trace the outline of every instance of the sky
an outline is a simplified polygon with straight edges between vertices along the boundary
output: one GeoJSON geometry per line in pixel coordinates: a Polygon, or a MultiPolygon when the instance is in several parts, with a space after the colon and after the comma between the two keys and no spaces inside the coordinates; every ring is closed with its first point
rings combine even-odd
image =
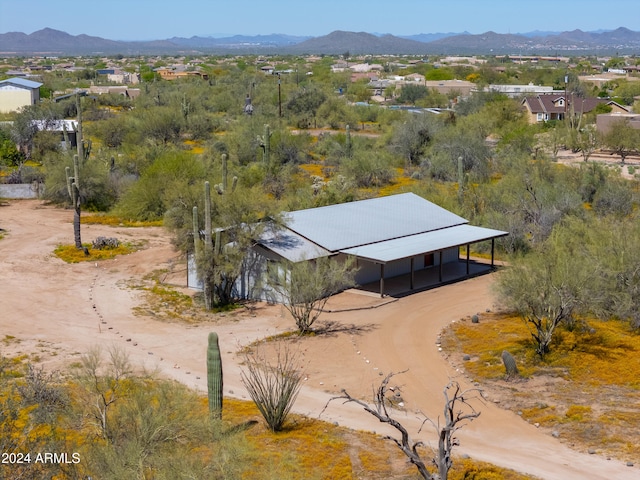
{"type": "Polygon", "coordinates": [[[382,34],[409,35],[424,33],[463,33],[478,34],[493,31],[497,33],[526,33],[534,31],[548,31],[559,32],[580,29],[584,31],[613,30],[621,26],[640,32],[640,0],[538,0],[534,2],[527,0],[323,0],[311,2],[303,0],[86,0],[79,2],[57,2],[49,0],[0,0],[0,33],[21,32],[29,34],[48,27],[74,35],[85,34],[113,40],[159,40],[173,37],[251,35],[279,33],[300,36],[324,36],[336,30],[382,34]]]}

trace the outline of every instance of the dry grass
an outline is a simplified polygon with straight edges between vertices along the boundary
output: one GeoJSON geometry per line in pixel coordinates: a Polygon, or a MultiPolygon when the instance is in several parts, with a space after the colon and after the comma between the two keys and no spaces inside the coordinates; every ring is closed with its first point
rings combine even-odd
{"type": "Polygon", "coordinates": [[[162,226],[163,222],[162,220],[152,221],[141,221],[127,220],[116,216],[104,214],[90,214],[81,216],[81,224],[96,224],[123,227],[139,227],[162,226]]]}
{"type": "Polygon", "coordinates": [[[401,193],[408,190],[409,188],[417,183],[417,180],[405,175],[404,169],[400,168],[396,168],[396,176],[394,180],[391,184],[384,187],[380,188],[379,193],[380,196],[386,196],[401,193]]]}
{"type": "Polygon", "coordinates": [[[638,394],[640,390],[640,335],[630,329],[628,323],[614,320],[606,321],[592,319],[578,324],[571,330],[563,329],[557,332],[551,351],[543,361],[534,354],[530,334],[524,322],[518,317],[496,314],[482,314],[477,325],[466,319],[452,325],[444,334],[443,347],[455,358],[467,353],[471,359],[463,363],[467,372],[506,408],[510,408],[531,423],[538,424],[564,441],[582,450],[591,450],[627,461],[640,462],[640,453],[636,447],[640,442],[640,398],[638,394]],[[502,350],[507,350],[515,357],[522,376],[519,381],[506,381],[501,356],[502,350]]]}
{"type": "MultiPolygon", "coordinates": [[[[361,432],[292,414],[283,432],[275,433],[268,429],[253,403],[225,398],[224,418],[231,423],[239,423],[251,419],[259,421],[258,425],[247,432],[248,441],[261,453],[249,470],[263,472],[263,478],[306,479],[346,480],[357,479],[419,479],[416,470],[393,443],[373,433],[361,432]]],[[[530,477],[469,459],[456,459],[450,480],[474,479],[501,480],[524,480],[530,477]]],[[[424,452],[426,459],[430,452],[424,452]]]]}

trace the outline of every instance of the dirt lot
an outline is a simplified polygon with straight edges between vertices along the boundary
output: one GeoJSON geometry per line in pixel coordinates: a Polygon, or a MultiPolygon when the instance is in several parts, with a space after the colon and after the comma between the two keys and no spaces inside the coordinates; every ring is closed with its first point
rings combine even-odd
{"type": "MultiPolygon", "coordinates": [[[[51,254],[56,245],[73,243],[72,212],[49,207],[35,200],[12,201],[0,207],[0,228],[6,230],[0,244],[0,270],[2,278],[0,309],[0,352],[6,356],[24,352],[53,369],[78,361],[81,354],[94,345],[118,345],[127,351],[134,363],[203,391],[206,387],[206,347],[208,331],[218,332],[223,352],[225,395],[247,398],[240,380],[240,359],[235,353],[250,342],[292,329],[293,323],[281,307],[261,304],[229,314],[219,314],[191,324],[166,321],[153,314],[141,315],[146,309],[143,289],[135,288],[147,274],[164,268],[174,273],[166,279],[177,285],[186,283],[186,273],[164,229],[83,225],[83,241],[90,241],[102,234],[125,241],[146,241],[146,248],[133,254],[98,263],[66,264],[51,254]]],[[[324,320],[340,327],[330,334],[297,340],[308,378],[295,406],[296,412],[318,418],[329,398],[343,388],[353,395],[368,398],[385,373],[408,370],[396,379],[402,390],[406,410],[397,417],[409,428],[413,436],[433,444],[436,436],[428,427],[418,434],[422,413],[436,420],[442,409],[442,389],[453,378],[466,387],[473,387],[458,364],[444,357],[437,344],[441,329],[462,317],[494,308],[490,289],[492,279],[489,275],[401,298],[382,301],[368,293],[349,291],[332,298],[324,320]]],[[[459,432],[460,445],[456,452],[546,479],[570,480],[640,478],[640,468],[596,454],[574,451],[511,412],[501,409],[490,392],[486,402],[477,404],[482,416],[459,432]]],[[[332,402],[320,418],[357,429],[391,433],[355,405],[332,402]]]]}

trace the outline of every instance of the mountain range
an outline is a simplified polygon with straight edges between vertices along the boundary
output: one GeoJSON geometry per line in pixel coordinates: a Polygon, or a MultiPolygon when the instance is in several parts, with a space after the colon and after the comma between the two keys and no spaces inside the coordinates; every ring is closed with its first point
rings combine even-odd
{"type": "Polygon", "coordinates": [[[527,34],[500,34],[493,32],[473,35],[468,33],[442,33],[399,36],[361,32],[336,31],[320,37],[305,37],[280,34],[248,36],[238,35],[222,38],[193,36],[189,38],[175,37],[163,40],[147,41],[117,41],[83,34],[75,36],[58,30],[47,28],[29,34],[14,32],[0,34],[0,56],[48,55],[53,56],[76,55],[95,55],[210,54],[343,54],[347,52],[351,55],[371,54],[416,55],[450,54],[461,55],[512,54],[539,55],[622,55],[636,53],[640,50],[640,33],[621,27],[612,31],[586,32],[579,30],[558,33],[552,32],[534,32],[527,34]]]}

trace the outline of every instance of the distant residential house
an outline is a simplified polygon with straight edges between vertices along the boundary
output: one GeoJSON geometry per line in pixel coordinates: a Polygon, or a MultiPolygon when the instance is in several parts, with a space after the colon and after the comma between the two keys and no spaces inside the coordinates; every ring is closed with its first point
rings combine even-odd
{"type": "Polygon", "coordinates": [[[123,96],[127,98],[137,98],[140,94],[140,89],[137,88],[133,89],[126,86],[91,86],[89,89],[89,93],[96,95],[111,94],[118,94],[123,96]]]}
{"type": "Polygon", "coordinates": [[[476,86],[474,83],[464,80],[459,80],[456,79],[452,80],[432,81],[428,80],[424,83],[427,88],[436,90],[439,93],[445,95],[454,94],[464,97],[468,97],[476,86]]]}
{"type": "Polygon", "coordinates": [[[553,87],[547,86],[534,85],[532,82],[527,85],[518,85],[496,84],[492,84],[488,86],[487,90],[502,93],[512,98],[524,95],[537,95],[559,93],[561,92],[554,91],[553,87]]]}
{"type": "Polygon", "coordinates": [[[349,64],[345,62],[342,62],[331,65],[331,72],[334,73],[343,72],[349,70],[349,64]]]}
{"type": "Polygon", "coordinates": [[[173,67],[164,67],[156,69],[155,72],[159,74],[162,79],[167,80],[174,80],[184,78],[195,77],[199,77],[206,80],[208,79],[208,75],[199,71],[193,70],[188,70],[183,66],[177,66],[173,67]]]}
{"type": "Polygon", "coordinates": [[[521,104],[528,115],[529,122],[533,124],[540,122],[556,120],[562,120],[569,115],[579,115],[588,113],[594,110],[598,105],[603,104],[608,105],[612,107],[612,112],[628,113],[628,109],[621,105],[611,100],[591,97],[589,98],[582,98],[572,94],[556,93],[542,95],[528,96],[523,99],[521,104]]]}
{"type": "Polygon", "coordinates": [[[596,116],[596,127],[597,131],[603,134],[607,134],[616,123],[621,121],[625,121],[634,128],[640,130],[640,114],[632,113],[618,113],[600,114],[596,116]]]}
{"type": "Polygon", "coordinates": [[[68,144],[66,142],[68,138],[70,148],[75,148],[77,145],[77,138],[78,124],[76,120],[52,120],[48,121],[42,120],[34,120],[32,123],[37,130],[57,133],[61,148],[66,149],[68,144]],[[65,136],[65,131],[66,133],[66,139],[65,136]]]}
{"type": "Polygon", "coordinates": [[[40,100],[39,88],[44,84],[23,78],[13,77],[0,82],[0,113],[5,113],[17,111],[25,106],[38,104],[40,100]]]}
{"type": "Polygon", "coordinates": [[[425,76],[418,73],[413,73],[408,75],[404,76],[404,80],[407,82],[413,82],[417,83],[424,84],[425,80],[425,76]]]}
{"type": "Polygon", "coordinates": [[[140,83],[140,78],[139,74],[127,72],[122,70],[118,68],[107,68],[103,69],[96,70],[97,75],[106,75],[108,81],[110,82],[124,84],[136,84],[140,83]]]}
{"type": "Polygon", "coordinates": [[[354,72],[362,73],[374,71],[378,72],[383,71],[384,67],[379,64],[374,64],[363,63],[357,64],[350,65],[346,68],[354,72]]]}

